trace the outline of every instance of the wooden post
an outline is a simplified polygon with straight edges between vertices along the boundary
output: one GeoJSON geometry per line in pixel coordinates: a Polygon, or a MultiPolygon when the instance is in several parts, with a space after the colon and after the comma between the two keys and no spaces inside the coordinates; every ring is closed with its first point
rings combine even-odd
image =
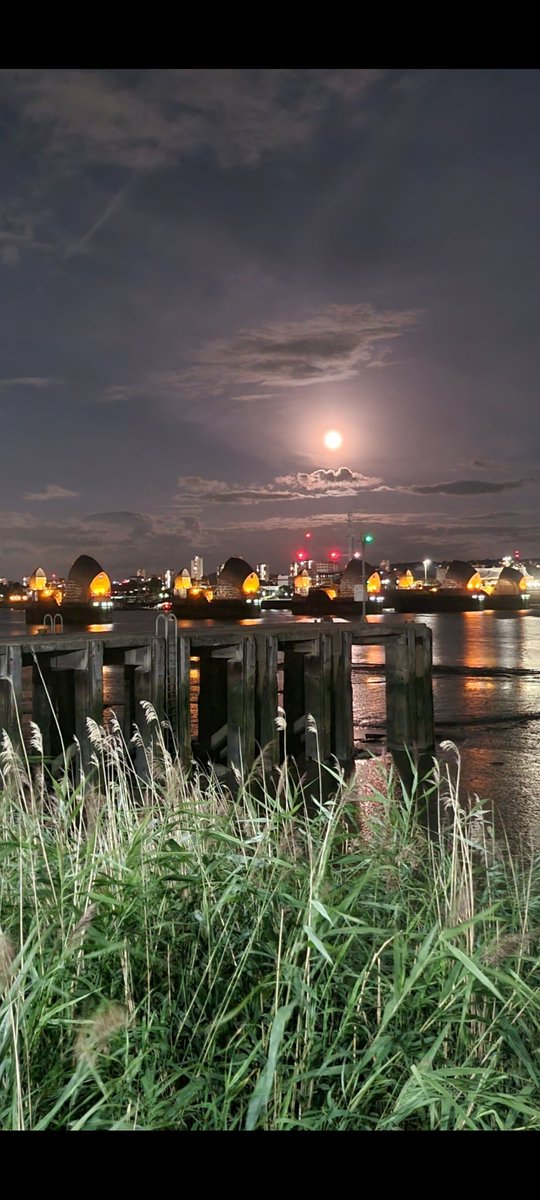
{"type": "Polygon", "coordinates": [[[279,762],[279,734],[276,724],[278,701],[278,638],[274,635],[256,635],[256,737],[266,762],[270,767],[279,762]]]}
{"type": "Polygon", "coordinates": [[[227,672],[227,724],[228,728],[227,747],[227,763],[229,767],[235,766],[239,770],[250,771],[255,757],[255,699],[256,661],[255,638],[248,635],[237,645],[235,655],[228,659],[227,672]]]}
{"type": "Polygon", "coordinates": [[[417,764],[420,810],[427,819],[429,825],[436,829],[438,824],[437,801],[433,788],[434,779],[435,749],[434,715],[432,673],[432,630],[427,626],[415,624],[415,666],[416,688],[417,738],[417,764]]]}
{"type": "Polygon", "coordinates": [[[148,777],[147,754],[151,750],[155,733],[155,721],[147,721],[142,701],[148,701],[153,705],[159,723],[163,720],[165,708],[165,638],[153,636],[149,645],[125,651],[125,667],[132,667],[131,679],[125,678],[125,696],[130,711],[129,716],[130,725],[134,724],[138,727],[143,746],[137,746],[134,757],[136,772],[144,779],[148,777]]]}
{"type": "Polygon", "coordinates": [[[20,746],[19,724],[22,719],[22,654],[20,645],[6,645],[0,646],[0,734],[4,729],[8,734],[16,748],[20,746]]]}
{"type": "Polygon", "coordinates": [[[82,767],[87,770],[92,752],[92,747],[87,730],[87,719],[91,718],[99,725],[103,725],[103,641],[88,642],[86,667],[74,669],[74,700],[75,734],[80,744],[82,767]]]}
{"type": "Polygon", "coordinates": [[[327,760],[331,753],[331,698],[332,676],[332,651],[331,634],[321,632],[316,641],[316,652],[304,655],[304,700],[306,719],[309,714],[315,721],[316,731],[310,729],[306,723],[305,746],[305,754],[307,759],[317,759],[322,762],[327,760]]]}
{"type": "Polygon", "coordinates": [[[87,719],[91,718],[100,726],[103,720],[103,643],[100,639],[86,642],[82,649],[50,656],[51,681],[54,673],[55,703],[58,715],[58,721],[66,751],[75,735],[79,743],[82,768],[86,769],[90,762],[92,747],[88,736],[87,719]]]}
{"type": "Polygon", "coordinates": [[[351,764],[354,756],[353,702],[352,695],[352,633],[339,630],[332,633],[332,683],[333,695],[332,718],[332,751],[342,764],[351,764]]]}
{"type": "Polygon", "coordinates": [[[190,697],[190,641],[188,637],[180,636],[176,645],[177,659],[177,693],[173,728],[180,762],[186,769],[190,766],[192,755],[191,734],[190,697]]]}
{"type": "Polygon", "coordinates": [[[432,671],[432,632],[428,626],[420,625],[415,625],[415,659],[417,742],[419,752],[433,754],[435,746],[432,671]]]}
{"type": "Polygon", "coordinates": [[[414,754],[417,737],[416,686],[416,656],[414,627],[410,624],[398,635],[390,639],[386,644],[386,701],[387,723],[387,745],[405,787],[410,790],[413,777],[413,769],[411,758],[414,754]]]}
{"type": "Polygon", "coordinates": [[[43,748],[43,754],[45,758],[55,758],[61,751],[60,735],[58,729],[55,701],[55,694],[56,678],[51,669],[51,656],[43,653],[35,656],[32,665],[32,719],[37,725],[41,732],[43,748]]]}

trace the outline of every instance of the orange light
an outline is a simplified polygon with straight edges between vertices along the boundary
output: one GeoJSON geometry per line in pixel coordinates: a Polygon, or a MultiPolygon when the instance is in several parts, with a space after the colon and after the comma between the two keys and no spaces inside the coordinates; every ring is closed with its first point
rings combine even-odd
{"type": "Polygon", "coordinates": [[[293,583],[295,591],[307,593],[312,585],[312,580],[306,569],[305,569],[294,577],[293,583]]]}
{"type": "Polygon", "coordinates": [[[260,585],[259,577],[255,572],[251,572],[242,583],[242,591],[244,595],[252,595],[258,593],[260,585]]]}
{"type": "Polygon", "coordinates": [[[370,594],[379,594],[381,591],[381,578],[379,573],[375,570],[369,577],[367,581],[367,592],[370,594]]]}
{"type": "Polygon", "coordinates": [[[110,598],[111,592],[111,582],[106,572],[102,571],[94,577],[90,584],[89,591],[89,597],[96,598],[106,599],[110,598]]]}

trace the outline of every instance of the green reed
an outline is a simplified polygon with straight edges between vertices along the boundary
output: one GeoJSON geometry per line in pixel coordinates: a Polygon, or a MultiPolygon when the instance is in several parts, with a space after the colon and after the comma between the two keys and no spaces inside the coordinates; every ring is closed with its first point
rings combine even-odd
{"type": "Polygon", "coordinates": [[[436,780],[441,812],[439,835],[428,837],[417,818],[415,788],[408,797],[390,772],[367,800],[359,784],[322,764],[315,784],[301,783],[285,764],[276,785],[263,788],[258,770],[231,789],[193,766],[189,776],[169,751],[151,708],[157,743],[149,763],[151,783],[136,777],[117,722],[106,731],[89,722],[94,764],[80,786],[73,787],[69,767],[53,782],[41,763],[39,730],[32,732],[38,764],[20,760],[5,734],[0,755],[0,1128],[7,1129],[343,1130],[540,1129],[540,998],[537,987],[540,890],[537,865],[532,854],[517,859],[496,844],[488,817],[478,804],[467,812],[458,801],[456,777],[436,780]]]}

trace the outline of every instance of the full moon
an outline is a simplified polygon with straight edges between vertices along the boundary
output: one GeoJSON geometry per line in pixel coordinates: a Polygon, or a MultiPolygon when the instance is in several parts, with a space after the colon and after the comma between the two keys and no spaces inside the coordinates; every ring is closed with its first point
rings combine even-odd
{"type": "Polygon", "coordinates": [[[327,449],[332,450],[336,450],[341,447],[343,439],[341,433],[336,430],[329,430],[324,434],[323,442],[327,449]]]}

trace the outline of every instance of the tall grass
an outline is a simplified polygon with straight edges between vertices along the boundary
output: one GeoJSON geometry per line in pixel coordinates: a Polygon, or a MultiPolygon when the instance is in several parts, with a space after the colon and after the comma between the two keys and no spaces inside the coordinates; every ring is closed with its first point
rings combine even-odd
{"type": "Polygon", "coordinates": [[[18,758],[5,734],[0,760],[0,1123],[2,1129],[348,1130],[540,1128],[540,998],[537,991],[540,885],[534,859],[518,861],[498,850],[485,812],[461,808],[454,779],[437,780],[443,814],[439,837],[428,837],[417,822],[415,801],[389,776],[366,805],[358,785],[333,772],[333,798],[321,802],[319,784],[302,788],[284,766],[276,790],[239,777],[236,795],[194,769],[189,780],[159,735],[149,784],[135,777],[117,723],[106,732],[90,722],[94,774],[74,789],[68,771],[56,782],[18,758]]]}

